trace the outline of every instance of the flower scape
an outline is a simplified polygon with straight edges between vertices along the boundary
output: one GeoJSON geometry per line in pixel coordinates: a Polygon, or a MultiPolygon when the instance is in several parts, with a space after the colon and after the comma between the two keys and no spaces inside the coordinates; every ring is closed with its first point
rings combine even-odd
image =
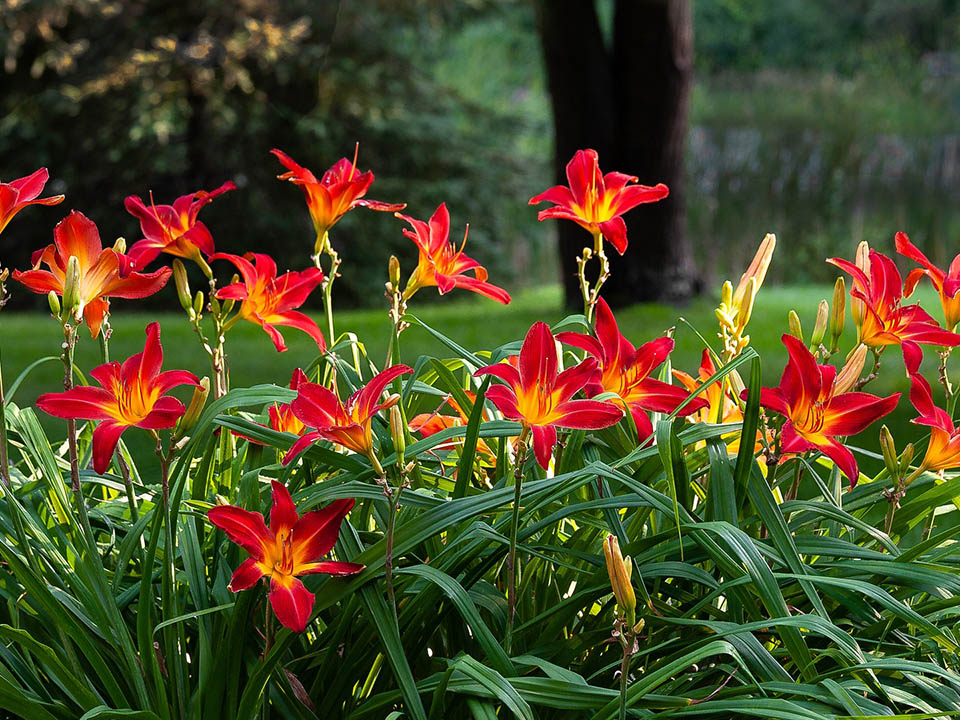
{"type": "Polygon", "coordinates": [[[303,239],[303,265],[286,271],[260,246],[238,255],[215,250],[216,227],[198,219],[206,204],[232,202],[247,192],[230,181],[158,205],[146,186],[124,202],[143,238],[104,247],[97,224],[78,210],[60,213],[61,195],[43,197],[47,168],[0,185],[0,232],[15,232],[19,212],[48,213],[53,243],[37,246],[28,267],[0,269],[0,300],[20,288],[45,296],[60,342],[28,369],[60,361],[63,384],[28,400],[0,380],[0,708],[10,716],[47,719],[326,718],[763,718],[946,717],[960,713],[960,644],[955,627],[959,582],[960,443],[950,359],[960,340],[960,255],[943,270],[902,231],[885,244],[827,260],[842,273],[806,336],[794,310],[782,328],[782,345],[763,358],[747,331],[775,254],[776,238],[768,233],[737,284],[719,289],[715,328],[652,328],[638,337],[600,292],[611,271],[605,251],[643,252],[623,218],[670,193],[657,179],[601,171],[596,151],[584,148],[566,165],[566,182],[532,197],[540,218],[574,222],[584,230],[584,250],[577,263],[584,308],[551,324],[538,318],[521,337],[499,347],[466,348],[413,313],[428,294],[508,307],[512,297],[488,272],[482,250],[452,239],[447,204],[418,208],[368,199],[375,175],[343,157],[318,176],[277,149],[282,181],[300,186],[313,232],[303,239]],[[358,207],[388,213],[418,258],[405,274],[396,257],[385,268],[387,356],[380,364],[333,309],[335,279],[354,270],[338,255],[339,221],[358,207]],[[136,300],[163,292],[175,298],[210,372],[203,378],[165,358],[157,320],[138,327],[136,355],[110,359],[112,298],[128,301],[117,312],[134,313],[136,300]],[[307,337],[315,361],[278,377],[264,360],[260,384],[245,388],[230,383],[235,328],[245,324],[268,357],[307,337]],[[436,341],[434,355],[403,354],[413,332],[436,341]],[[75,351],[82,342],[97,345],[102,362],[86,368],[75,351]],[[679,343],[694,343],[699,366],[677,367],[679,343]],[[890,431],[897,407],[916,415],[890,431]]]}

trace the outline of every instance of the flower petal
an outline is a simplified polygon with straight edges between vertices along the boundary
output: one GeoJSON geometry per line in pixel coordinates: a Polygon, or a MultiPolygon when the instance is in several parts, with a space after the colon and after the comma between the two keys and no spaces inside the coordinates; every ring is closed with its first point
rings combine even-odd
{"type": "Polygon", "coordinates": [[[296,632],[302,632],[308,623],[315,601],[315,596],[307,590],[300,580],[292,576],[279,576],[275,573],[271,579],[271,590],[268,596],[275,615],[282,625],[296,632]]]}
{"type": "Polygon", "coordinates": [[[271,484],[272,488],[272,503],[269,528],[270,532],[277,536],[290,533],[298,523],[299,519],[296,507],[288,490],[283,484],[273,480],[271,484]]]}
{"type": "Polygon", "coordinates": [[[223,531],[231,541],[243,548],[256,560],[262,560],[265,554],[265,547],[275,542],[275,537],[267,528],[261,513],[248,511],[236,506],[220,505],[212,508],[207,512],[207,516],[211,523],[223,531]]]}
{"type": "Polygon", "coordinates": [[[293,529],[293,551],[296,566],[313,562],[330,552],[338,538],[342,522],[356,502],[351,498],[336,500],[324,508],[306,513],[296,524],[293,529]]]}
{"type": "Polygon", "coordinates": [[[259,561],[251,557],[241,563],[234,572],[228,585],[228,589],[232,592],[239,592],[248,589],[256,584],[264,575],[264,573],[260,566],[259,561]]]}

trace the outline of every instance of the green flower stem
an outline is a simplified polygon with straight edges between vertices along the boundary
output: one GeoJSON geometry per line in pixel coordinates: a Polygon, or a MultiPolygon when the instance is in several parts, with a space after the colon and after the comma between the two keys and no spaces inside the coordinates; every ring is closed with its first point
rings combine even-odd
{"type": "Polygon", "coordinates": [[[508,655],[512,652],[513,631],[516,608],[516,582],[517,558],[516,554],[520,504],[521,499],[523,474],[527,459],[527,446],[526,442],[529,431],[529,427],[525,425],[515,447],[514,478],[514,497],[510,530],[510,539],[509,552],[507,560],[508,584],[507,590],[508,608],[508,613],[505,644],[505,650],[508,655]]]}

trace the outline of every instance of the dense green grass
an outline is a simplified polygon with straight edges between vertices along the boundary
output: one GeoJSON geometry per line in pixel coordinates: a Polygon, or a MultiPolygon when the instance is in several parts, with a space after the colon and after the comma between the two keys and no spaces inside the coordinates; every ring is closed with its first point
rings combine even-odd
{"type": "MultiPolygon", "coordinates": [[[[566,314],[560,309],[560,288],[555,286],[521,292],[509,307],[469,295],[419,307],[415,300],[409,312],[471,350],[490,349],[521,337],[536,319],[556,323],[566,314]]],[[[654,304],[638,305],[616,311],[622,333],[638,345],[675,326],[677,345],[672,358],[674,366],[694,373],[704,344],[687,323],[697,329],[708,341],[716,343],[715,297],[705,296],[682,308],[654,304]]],[[[316,357],[316,347],[302,332],[283,330],[290,349],[278,355],[264,332],[250,323],[237,324],[226,339],[233,387],[269,382],[286,384],[294,368],[308,365],[316,357]]],[[[809,333],[818,301],[831,296],[832,288],[827,286],[763,287],[759,296],[749,328],[752,345],[762,355],[764,382],[776,384],[786,358],[780,337],[785,330],[788,310],[796,309],[809,333]]],[[[113,359],[122,359],[142,349],[145,325],[152,320],[161,321],[165,368],[186,368],[200,375],[209,374],[209,367],[192,330],[181,313],[148,315],[135,312],[136,305],[115,303],[110,351],[113,359]]],[[[4,313],[0,317],[0,337],[4,377],[7,387],[34,359],[58,353],[60,333],[57,323],[42,314],[4,313]]],[[[337,314],[337,330],[355,332],[370,357],[380,367],[386,352],[389,325],[385,310],[344,311],[337,314]]],[[[40,393],[61,390],[62,371],[59,362],[52,361],[34,369],[25,379],[13,399],[20,404],[32,404],[40,393]]],[[[401,342],[402,358],[411,362],[421,354],[448,356],[447,350],[416,325],[403,334],[401,342]]],[[[899,351],[892,349],[886,353],[881,375],[868,389],[878,394],[907,390],[899,351]]],[[[921,433],[908,425],[914,411],[904,397],[896,413],[887,420],[900,445],[921,433]]],[[[77,363],[84,371],[100,363],[99,345],[82,332],[77,354],[77,363]]],[[[939,315],[935,294],[926,291],[919,297],[935,317],[939,315]]],[[[872,428],[860,444],[876,450],[876,432],[872,428]]],[[[848,316],[844,349],[853,346],[853,328],[848,316]]],[[[57,437],[59,420],[49,419],[44,424],[57,437]]],[[[933,363],[928,360],[931,381],[935,376],[933,363]]],[[[132,437],[127,438],[135,447],[140,444],[132,437]]]]}

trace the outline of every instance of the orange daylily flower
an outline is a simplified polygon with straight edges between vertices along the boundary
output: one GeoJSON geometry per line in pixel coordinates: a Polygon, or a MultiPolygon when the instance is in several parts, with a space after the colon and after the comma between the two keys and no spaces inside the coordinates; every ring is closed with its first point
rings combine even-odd
{"type": "Polygon", "coordinates": [[[566,167],[566,174],[569,186],[555,186],[530,199],[529,204],[535,205],[545,201],[555,203],[554,207],[539,211],[538,216],[539,221],[549,218],[562,218],[574,221],[596,237],[602,235],[622,255],[627,247],[626,225],[621,215],[639,205],[658,201],[667,197],[669,193],[668,187],[661,182],[654,186],[628,185],[637,182],[639,178],[616,172],[602,174],[599,168],[597,151],[590,149],[577,151],[566,167]]]}
{"type": "Polygon", "coordinates": [[[932,264],[926,256],[913,244],[904,232],[896,232],[895,239],[897,252],[919,263],[924,267],[912,269],[905,280],[903,293],[905,297],[910,297],[920,279],[925,275],[929,278],[939,295],[944,313],[946,330],[953,331],[960,322],[960,254],[955,256],[946,273],[932,264]]]}
{"type": "MultiPolygon", "coordinates": [[[[290,404],[282,404],[274,403],[268,410],[269,425],[260,425],[269,428],[277,432],[284,432],[300,436],[305,431],[306,427],[294,414],[290,404]]],[[[290,390],[297,390],[300,384],[307,381],[307,377],[301,369],[297,368],[293,372],[289,386],[290,390]]],[[[245,435],[240,434],[241,437],[257,444],[264,444],[245,435]]]]}
{"type": "Polygon", "coordinates": [[[248,511],[236,506],[222,505],[210,509],[207,515],[212,524],[224,531],[229,539],[251,554],[234,572],[228,587],[234,593],[251,588],[262,578],[270,578],[269,602],[280,623],[295,632],[303,632],[314,608],[315,595],[307,590],[298,576],[321,573],[336,576],[347,576],[360,572],[366,566],[354,563],[320,559],[331,551],[339,535],[342,521],[355,504],[353,499],[340,499],[323,508],[299,516],[289,492],[280,482],[272,481],[272,504],[269,529],[261,513],[248,511]]]}
{"type": "Polygon", "coordinates": [[[54,243],[32,255],[33,270],[14,271],[12,277],[36,293],[47,294],[52,291],[63,296],[68,260],[73,255],[78,261],[80,274],[78,286],[78,313],[82,313],[92,337],[97,338],[104,318],[109,313],[109,298],[142,298],[154,294],[165,285],[171,273],[170,268],[163,268],[152,273],[132,273],[129,258],[111,248],[103,249],[97,226],[79,211],[73,211],[54,228],[54,243]],[[41,264],[46,264],[49,270],[40,269],[41,264]]]}
{"type": "Polygon", "coordinates": [[[371,379],[364,387],[352,394],[346,403],[342,402],[332,390],[310,382],[301,382],[298,386],[298,395],[291,403],[292,411],[305,425],[315,429],[297,440],[283,458],[283,464],[287,464],[316,440],[322,438],[370,458],[375,469],[380,467],[374,452],[371,422],[379,410],[391,407],[399,398],[395,397],[381,403],[381,397],[387,385],[401,375],[413,372],[411,367],[404,365],[396,365],[382,371],[371,379]]]}
{"type": "Polygon", "coordinates": [[[862,301],[862,316],[855,313],[855,320],[858,320],[859,342],[873,348],[889,345],[901,345],[908,374],[912,372],[909,368],[918,367],[922,358],[921,344],[952,346],[960,345],[960,336],[941,328],[932,317],[918,305],[902,306],[903,290],[900,274],[891,258],[873,250],[869,250],[869,275],[857,265],[841,258],[832,258],[827,261],[848,273],[853,277],[852,299],[862,301]]]}
{"type": "MultiPolygon", "coordinates": [[[[636,349],[620,332],[613,314],[605,300],[601,298],[596,307],[596,336],[564,331],[556,336],[562,342],[585,350],[597,360],[599,369],[584,387],[589,398],[607,391],[618,395],[631,414],[637,429],[639,440],[643,441],[653,433],[653,427],[646,411],[671,413],[691,394],[683,387],[669,384],[652,377],[653,371],[665,361],[675,345],[672,338],[660,337],[636,349]]],[[[694,398],[681,409],[679,416],[687,416],[707,406],[707,401],[702,398],[694,398]]]]}
{"type": "Polygon", "coordinates": [[[49,177],[48,169],[40,168],[29,175],[6,183],[0,182],[0,234],[18,212],[28,205],[38,204],[52,206],[64,201],[64,195],[57,195],[44,198],[38,198],[49,177]]]}
{"type": "Polygon", "coordinates": [[[356,206],[362,206],[374,210],[386,212],[395,212],[406,208],[406,203],[391,204],[364,198],[374,179],[372,171],[362,172],[356,167],[358,144],[353,161],[342,158],[324,173],[319,181],[310,170],[301,166],[279,149],[270,150],[289,171],[277,177],[299,185],[303,189],[317,236],[315,251],[319,255],[327,241],[327,234],[341,217],[356,206]]]}
{"type": "MultiPolygon", "coordinates": [[[[441,406],[432,413],[425,413],[414,416],[408,423],[409,429],[413,432],[418,432],[424,439],[443,430],[453,427],[465,427],[469,422],[469,418],[460,405],[452,396],[448,396],[441,406]],[[453,409],[456,415],[444,415],[439,412],[445,405],[453,409]]],[[[489,445],[481,438],[477,438],[476,452],[488,461],[495,460],[495,455],[489,445]]],[[[463,438],[451,440],[436,446],[434,450],[453,450],[463,444],[463,438]]],[[[465,391],[468,397],[472,402],[476,402],[476,393],[465,391]]],[[[483,418],[487,418],[486,411],[483,418]]]]}
{"type": "Polygon", "coordinates": [[[476,370],[475,376],[492,375],[504,381],[507,385],[493,385],[486,391],[486,399],[490,400],[507,419],[519,422],[532,433],[534,454],[541,467],[547,469],[557,438],[557,428],[600,429],[616,424],[623,416],[623,411],[611,403],[585,399],[571,399],[597,373],[597,363],[592,357],[559,373],[556,342],[548,324],[536,321],[527,333],[515,364],[511,362],[498,363],[476,370]]]}
{"type": "Polygon", "coordinates": [[[910,401],[921,415],[910,422],[930,427],[931,437],[923,460],[917,473],[927,470],[935,471],[960,467],[960,433],[949,413],[934,405],[930,385],[920,373],[911,373],[910,401]]]}
{"type": "Polygon", "coordinates": [[[243,280],[218,290],[215,296],[219,299],[241,300],[240,312],[228,325],[237,319],[242,318],[261,326],[270,337],[279,353],[286,351],[287,347],[282,336],[274,325],[294,327],[303,331],[313,338],[320,350],[326,350],[325,342],[321,331],[314,321],[297,309],[304,303],[309,295],[323,280],[323,272],[317,268],[309,268],[301,272],[289,272],[277,278],[276,262],[267,254],[247,253],[242,257],[225,253],[218,253],[210,257],[211,261],[223,258],[233,263],[240,272],[243,280]]]}
{"type": "Polygon", "coordinates": [[[801,340],[785,333],[781,339],[788,349],[789,358],[778,388],[761,388],[760,405],[786,417],[781,436],[781,449],[784,455],[801,453],[810,450],[818,450],[831,459],[854,486],[859,477],[858,465],[852,453],[837,437],[856,435],[894,409],[899,399],[899,392],[884,398],[861,392],[837,392],[835,385],[837,369],[829,365],[820,365],[801,340]]]}
{"type": "Polygon", "coordinates": [[[40,396],[36,404],[41,410],[56,417],[99,421],[93,432],[93,464],[95,472],[102,475],[107,469],[121,434],[131,426],[152,430],[171,428],[186,411],[185,406],[176,398],[166,394],[174,387],[186,384],[200,387],[200,381],[194,374],[184,370],[160,371],[163,359],[159,323],[153,322],[145,328],[147,337],[144,350],[128,358],[123,364],[112,362],[100,365],[89,372],[101,387],[86,386],[78,387],[59,393],[48,393],[40,396]]]}
{"type": "Polygon", "coordinates": [[[506,291],[487,282],[488,272],[477,261],[463,254],[467,236],[466,230],[459,250],[449,242],[450,217],[444,202],[436,210],[428,223],[397,213],[396,215],[410,224],[414,230],[403,230],[404,235],[415,242],[419,250],[419,263],[408,282],[403,295],[405,300],[413,296],[420,287],[436,286],[442,296],[457,287],[471,291],[509,305],[511,298],[506,291]]]}
{"type": "Polygon", "coordinates": [[[145,267],[161,253],[193,260],[204,266],[203,255],[209,257],[215,252],[213,238],[205,224],[196,219],[200,209],[221,194],[236,189],[234,182],[227,182],[210,192],[200,190],[177,198],[172,205],[154,205],[152,199],[149,207],[137,196],[131,195],[124,200],[125,207],[130,214],[139,219],[144,238],[133,244],[129,252],[130,259],[139,268],[145,267]]]}

